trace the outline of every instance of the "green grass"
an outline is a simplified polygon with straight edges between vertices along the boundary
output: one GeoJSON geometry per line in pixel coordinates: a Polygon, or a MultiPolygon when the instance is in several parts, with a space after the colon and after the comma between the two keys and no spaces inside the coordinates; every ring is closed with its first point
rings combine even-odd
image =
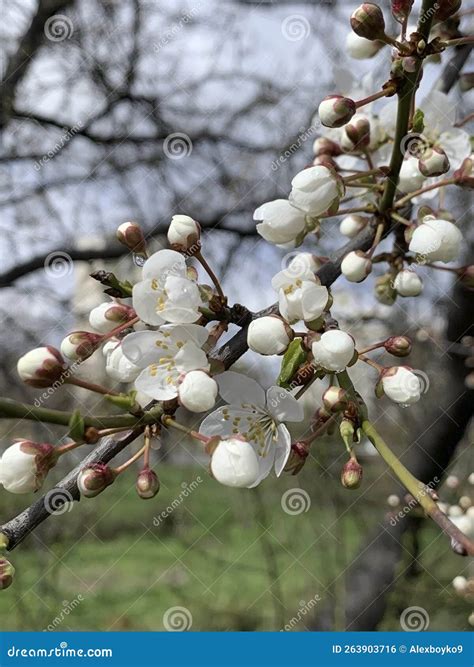
{"type": "MultiPolygon", "coordinates": [[[[300,478],[286,477],[279,481],[269,479],[258,492],[233,490],[218,485],[199,468],[179,468],[164,465],[159,469],[163,487],[155,500],[141,501],[134,493],[131,476],[120,479],[95,500],[83,500],[68,513],[50,518],[38,532],[10,555],[17,571],[14,585],[0,596],[1,628],[6,630],[43,629],[52,624],[61,630],[163,630],[163,615],[169,607],[184,606],[192,613],[194,630],[277,630],[292,620],[310,599],[319,594],[322,606],[335,598],[340,608],[344,601],[344,578],[341,574],[367,537],[367,530],[381,519],[382,510],[375,500],[384,494],[383,483],[376,486],[377,493],[355,494],[339,488],[337,481],[308,468],[300,478]],[[282,492],[300,486],[311,492],[311,506],[308,511],[291,517],[281,509],[282,492]],[[199,476],[195,490],[176,504],[174,510],[156,526],[153,520],[182,493],[183,480],[189,484],[199,476]],[[72,603],[75,609],[65,612],[72,603]]],[[[436,540],[423,556],[421,572],[414,580],[403,575],[407,562],[400,564],[401,577],[390,597],[383,628],[399,629],[399,613],[408,605],[422,605],[430,611],[431,629],[466,629],[469,606],[450,589],[449,581],[465,567],[465,561],[452,555],[444,539],[437,540],[437,528],[427,525],[422,532],[423,545],[436,540]]],[[[8,497],[8,514],[21,507],[17,498],[8,497]]],[[[305,630],[305,613],[293,629],[305,630]]]]}

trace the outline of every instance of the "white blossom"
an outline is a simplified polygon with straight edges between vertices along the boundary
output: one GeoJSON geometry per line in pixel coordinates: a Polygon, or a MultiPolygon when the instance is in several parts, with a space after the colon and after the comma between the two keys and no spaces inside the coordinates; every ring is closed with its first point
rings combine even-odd
{"type": "Polygon", "coordinates": [[[408,269],[404,269],[398,273],[394,281],[394,287],[398,294],[403,297],[410,297],[417,296],[422,292],[423,286],[422,281],[415,271],[408,269]]]}
{"type": "Polygon", "coordinates": [[[419,378],[410,368],[403,366],[389,368],[383,375],[382,380],[382,386],[386,396],[395,402],[404,405],[409,405],[417,402],[421,396],[422,387],[419,378]]]}
{"type": "Polygon", "coordinates": [[[249,348],[258,353],[264,355],[278,355],[284,353],[293,337],[293,332],[287,323],[282,319],[276,316],[265,316],[254,320],[250,323],[247,333],[247,341],[249,348]]]}
{"type": "Polygon", "coordinates": [[[221,439],[212,455],[210,465],[212,474],[217,481],[224,485],[232,487],[254,487],[259,476],[260,470],[258,458],[251,444],[239,437],[230,437],[225,439],[221,439]]]}
{"type": "Polygon", "coordinates": [[[372,262],[362,251],[351,251],[343,258],[341,265],[341,272],[346,278],[348,280],[352,282],[360,282],[364,280],[371,271],[372,267],[372,262]]]}
{"type": "Polygon", "coordinates": [[[19,440],[5,450],[0,460],[0,482],[7,491],[16,494],[27,493],[37,491],[42,485],[48,471],[55,461],[52,456],[54,449],[51,445],[36,443],[26,440],[19,440]]]}
{"type": "Polygon", "coordinates": [[[341,222],[339,228],[340,233],[350,238],[352,238],[358,234],[366,225],[368,220],[362,216],[351,214],[352,215],[345,216],[341,222]]]}
{"type": "Polygon", "coordinates": [[[338,207],[340,199],[345,195],[345,187],[341,178],[331,169],[325,166],[320,165],[307,168],[299,172],[292,180],[292,188],[289,199],[291,203],[311,216],[316,216],[324,214],[328,211],[338,207]]]}
{"type": "Polygon", "coordinates": [[[425,261],[430,262],[436,261],[449,262],[457,258],[461,251],[462,234],[458,228],[452,223],[448,221],[427,216],[419,226],[414,230],[412,238],[409,245],[409,250],[423,257],[425,261]]]}
{"type": "Polygon", "coordinates": [[[254,380],[236,372],[225,372],[217,377],[220,395],[227,404],[219,408],[204,419],[198,431],[207,436],[240,437],[251,445],[258,459],[259,471],[257,478],[246,486],[252,487],[258,484],[274,469],[277,476],[281,474],[291,450],[291,437],[283,421],[300,421],[304,418],[301,404],[287,391],[279,387],[271,387],[266,391],[254,380]]]}
{"type": "Polygon", "coordinates": [[[372,57],[380,50],[380,43],[374,40],[369,40],[363,37],[361,37],[352,31],[347,34],[345,44],[348,55],[355,59],[367,59],[372,57]]]}
{"type": "Polygon", "coordinates": [[[350,363],[354,355],[355,347],[353,338],[347,333],[341,330],[336,329],[327,331],[321,335],[320,339],[312,343],[312,352],[315,362],[327,371],[340,372],[350,363]]]}
{"type": "Polygon", "coordinates": [[[398,190],[403,193],[409,193],[421,188],[425,180],[425,176],[420,171],[418,165],[418,157],[410,156],[404,160],[400,172],[398,186],[398,190]]]}
{"type": "Polygon", "coordinates": [[[143,331],[130,334],[122,340],[122,350],[127,359],[140,368],[143,369],[135,381],[135,389],[156,400],[170,400],[177,397],[179,384],[185,373],[196,370],[209,371],[210,366],[205,352],[201,349],[208,337],[208,330],[198,325],[191,324],[176,326],[168,325],[161,327],[159,331],[143,331]]]}
{"type": "Polygon", "coordinates": [[[215,380],[206,372],[202,370],[193,370],[186,373],[183,378],[178,387],[178,395],[181,405],[190,411],[198,413],[207,411],[214,407],[216,401],[218,390],[218,386],[215,380]]]}
{"type": "Polygon", "coordinates": [[[107,375],[111,378],[119,382],[133,382],[141,372],[142,369],[131,362],[124,354],[121,342],[116,339],[111,339],[104,345],[102,351],[106,362],[105,370],[107,375]]]}
{"type": "Polygon", "coordinates": [[[302,320],[310,322],[320,317],[324,311],[329,298],[329,293],[326,287],[322,286],[313,272],[307,269],[300,271],[294,275],[291,270],[285,269],[274,276],[272,280],[272,286],[279,295],[279,312],[285,320],[292,323],[302,320]]]}
{"type": "Polygon", "coordinates": [[[198,285],[187,277],[185,257],[176,251],[165,249],[155,253],[144,263],[142,276],[143,280],[133,286],[133,306],[137,314],[145,323],[156,326],[169,322],[176,324],[194,323],[200,316],[199,308],[203,305],[198,285]]]}
{"type": "Polygon", "coordinates": [[[253,215],[254,220],[261,221],[256,226],[257,231],[263,238],[269,242],[280,245],[294,242],[297,236],[302,233],[305,227],[305,222],[306,216],[305,212],[292,205],[288,200],[282,199],[278,199],[265,203],[256,209],[253,215]]]}

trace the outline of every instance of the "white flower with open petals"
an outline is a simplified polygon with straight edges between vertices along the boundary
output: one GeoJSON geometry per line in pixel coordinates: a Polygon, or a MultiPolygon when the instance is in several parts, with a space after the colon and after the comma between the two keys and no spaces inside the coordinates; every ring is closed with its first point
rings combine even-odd
{"type": "Polygon", "coordinates": [[[319,280],[310,269],[304,268],[296,272],[289,268],[276,274],[272,280],[272,287],[278,292],[280,313],[284,319],[291,323],[303,320],[310,322],[321,316],[328,302],[329,294],[327,288],[321,285],[319,280]]]}
{"type": "Polygon", "coordinates": [[[156,400],[171,400],[178,396],[179,383],[187,372],[197,370],[208,371],[210,367],[206,353],[201,349],[208,337],[208,330],[198,325],[190,324],[178,326],[165,325],[158,331],[143,331],[129,334],[122,341],[122,352],[134,365],[143,369],[135,381],[135,386],[138,391],[156,400]]]}
{"type": "Polygon", "coordinates": [[[178,252],[165,249],[154,253],[145,263],[143,267],[142,280],[133,287],[133,306],[139,318],[148,324],[156,326],[166,323],[180,324],[191,323],[199,319],[200,315],[199,309],[203,304],[197,284],[187,277],[186,264],[185,258],[178,252]]]}
{"type": "Polygon", "coordinates": [[[286,390],[276,386],[270,388],[266,391],[254,380],[244,375],[230,371],[217,376],[220,395],[228,404],[217,409],[204,419],[199,429],[200,433],[210,437],[219,436],[224,438],[240,436],[253,447],[258,459],[259,467],[259,475],[253,483],[249,484],[249,488],[256,486],[274,469],[277,476],[281,475],[291,450],[291,436],[283,421],[296,422],[303,420],[303,409],[300,403],[286,390]]]}

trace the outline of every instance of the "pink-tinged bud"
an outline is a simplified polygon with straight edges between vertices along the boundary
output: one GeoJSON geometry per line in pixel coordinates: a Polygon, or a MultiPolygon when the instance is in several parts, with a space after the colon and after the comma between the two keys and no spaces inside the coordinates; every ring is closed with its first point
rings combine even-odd
{"type": "Polygon", "coordinates": [[[116,475],[115,474],[110,467],[102,463],[95,463],[89,465],[81,470],[77,479],[77,483],[81,496],[90,498],[98,495],[108,486],[113,483],[116,475]]]}
{"type": "Polygon", "coordinates": [[[463,285],[469,289],[474,289],[474,265],[471,265],[464,268],[460,274],[460,280],[463,285]]]}
{"type": "Polygon", "coordinates": [[[193,254],[199,251],[201,246],[200,240],[201,230],[199,223],[189,216],[185,215],[174,215],[169,226],[167,236],[171,248],[177,251],[189,254],[193,254]]]}
{"type": "Polygon", "coordinates": [[[332,128],[340,127],[349,122],[356,112],[356,104],[352,99],[338,95],[331,95],[324,98],[320,104],[318,111],[321,122],[324,126],[332,128]]]}
{"type": "Polygon", "coordinates": [[[143,499],[150,499],[157,495],[160,489],[160,483],[158,477],[154,471],[149,468],[144,468],[138,474],[136,482],[136,490],[139,497],[143,499]]]}
{"type": "Polygon", "coordinates": [[[462,92],[467,92],[473,88],[474,88],[474,72],[468,72],[460,75],[459,80],[459,87],[462,92]]]}
{"type": "Polygon", "coordinates": [[[375,40],[384,37],[385,33],[385,23],[382,11],[379,6],[371,3],[362,3],[353,13],[350,20],[351,26],[354,32],[361,37],[371,40],[375,40]]]}
{"type": "Polygon", "coordinates": [[[352,118],[351,122],[346,125],[344,129],[341,141],[342,148],[347,152],[356,151],[361,151],[368,147],[370,143],[370,123],[368,118],[361,114],[357,114],[352,118]]]}
{"type": "Polygon", "coordinates": [[[404,23],[410,14],[413,6],[414,0],[392,0],[391,5],[391,10],[392,14],[396,21],[400,23],[404,23]]]}
{"type": "Polygon", "coordinates": [[[436,12],[434,18],[435,21],[438,22],[444,21],[448,19],[460,9],[462,4],[462,0],[442,0],[435,3],[436,12]]]}
{"type": "Polygon", "coordinates": [[[57,349],[51,346],[46,346],[33,349],[21,357],[17,363],[17,371],[19,376],[22,381],[31,386],[39,388],[49,387],[59,380],[63,372],[67,369],[67,365],[60,353],[57,349]]]}
{"type": "Polygon", "coordinates": [[[474,189],[474,160],[470,157],[464,159],[459,169],[455,171],[453,175],[456,180],[456,184],[461,187],[469,189],[474,189]]]}
{"type": "Polygon", "coordinates": [[[315,166],[321,165],[339,171],[339,166],[335,160],[329,155],[322,154],[315,157],[312,162],[312,165],[315,166]]]}
{"type": "Polygon", "coordinates": [[[108,333],[117,327],[127,322],[136,317],[136,311],[130,306],[112,301],[108,301],[100,304],[91,310],[89,317],[89,322],[93,329],[102,333],[108,333]]]}
{"type": "Polygon", "coordinates": [[[348,489],[357,489],[360,485],[362,480],[363,472],[362,466],[352,457],[344,466],[341,472],[341,482],[344,487],[348,489]]]}
{"type": "Polygon", "coordinates": [[[0,460],[0,482],[8,492],[18,494],[34,492],[41,488],[48,471],[57,463],[57,457],[54,447],[48,443],[38,443],[28,440],[20,439],[5,450],[0,460]]]}
{"type": "Polygon", "coordinates": [[[418,162],[418,167],[422,174],[427,177],[434,177],[439,176],[450,170],[450,163],[446,154],[442,148],[435,146],[434,147],[428,148],[424,151],[418,162]]]}
{"type": "Polygon", "coordinates": [[[298,441],[291,444],[291,449],[289,457],[284,467],[284,471],[295,475],[299,473],[303,467],[309,454],[309,446],[307,442],[303,441],[298,441]]]}
{"type": "Polygon", "coordinates": [[[146,255],[146,242],[141,228],[136,222],[125,222],[120,225],[117,230],[116,235],[119,241],[131,251],[137,254],[146,255]]]}
{"type": "Polygon", "coordinates": [[[79,331],[71,333],[63,339],[60,348],[63,356],[72,361],[83,361],[91,356],[98,348],[102,341],[102,336],[100,335],[84,331],[79,331]]]}
{"type": "Polygon", "coordinates": [[[406,336],[392,336],[385,341],[384,346],[385,350],[390,354],[397,357],[403,357],[407,356],[411,353],[412,347],[412,343],[410,339],[406,336]]]}
{"type": "Polygon", "coordinates": [[[341,155],[342,151],[339,145],[333,141],[325,137],[318,137],[313,144],[313,151],[315,156],[317,157],[322,155],[326,155],[334,157],[341,155]]]}
{"type": "Polygon", "coordinates": [[[348,397],[347,392],[343,389],[339,387],[335,386],[330,386],[324,393],[322,398],[324,406],[326,410],[332,413],[337,412],[343,410],[347,407],[348,401],[348,397]]]}
{"type": "Polygon", "coordinates": [[[15,569],[11,563],[7,559],[2,557],[0,560],[0,589],[6,589],[12,584],[15,572],[15,569]]]}

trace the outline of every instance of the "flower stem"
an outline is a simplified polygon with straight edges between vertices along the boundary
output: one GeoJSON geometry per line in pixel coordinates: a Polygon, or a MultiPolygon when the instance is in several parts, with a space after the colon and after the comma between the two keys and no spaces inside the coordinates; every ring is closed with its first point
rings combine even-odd
{"type": "Polygon", "coordinates": [[[455,178],[449,178],[419,189],[413,192],[406,195],[400,199],[396,201],[394,207],[399,208],[405,205],[409,201],[415,197],[438,188],[454,184],[457,182],[455,178]]]}
{"type": "Polygon", "coordinates": [[[181,424],[175,421],[172,417],[168,415],[164,415],[161,420],[164,426],[173,428],[180,431],[197,440],[206,444],[211,439],[193,430],[188,428],[181,424]]]}
{"type": "Polygon", "coordinates": [[[452,539],[461,544],[469,555],[474,555],[474,543],[465,536],[441,511],[435,501],[431,497],[425,484],[416,479],[395,455],[376,430],[371,422],[367,419],[362,422],[362,429],[387,464],[392,470],[400,481],[418,503],[425,511],[452,539]]]}
{"type": "Polygon", "coordinates": [[[73,376],[64,379],[66,383],[86,389],[90,391],[104,395],[120,396],[120,393],[109,389],[101,385],[89,382],[73,376]]]}
{"type": "Polygon", "coordinates": [[[112,338],[125,329],[129,328],[140,321],[140,318],[137,316],[126,322],[123,323],[104,335],[101,342],[104,342],[112,338]]]}
{"type": "Polygon", "coordinates": [[[225,296],[219,281],[216,275],[208,263],[205,259],[200,251],[193,254],[203,267],[212,281],[220,298],[225,301],[225,296]]]}
{"type": "Polygon", "coordinates": [[[363,212],[368,213],[374,213],[375,211],[374,206],[367,206],[363,207],[356,207],[352,208],[342,209],[333,214],[325,215],[320,216],[321,220],[323,217],[324,219],[334,217],[336,217],[353,213],[363,212]]]}
{"type": "Polygon", "coordinates": [[[470,44],[474,43],[474,38],[473,34],[468,36],[463,37],[445,41],[440,45],[447,47],[450,46],[458,46],[466,44],[470,44]]]}
{"type": "Polygon", "coordinates": [[[376,362],[367,357],[363,354],[359,352],[359,359],[368,365],[376,369],[379,373],[383,371],[384,367],[376,362]]]}
{"type": "Polygon", "coordinates": [[[359,172],[349,176],[343,178],[345,184],[357,180],[373,175],[381,175],[382,173],[380,169],[370,169],[370,170],[359,172]]]}
{"type": "Polygon", "coordinates": [[[146,442],[132,457],[116,468],[112,468],[112,472],[118,475],[124,471],[144,454],[148,446],[146,442]]]}
{"type": "Polygon", "coordinates": [[[395,84],[389,85],[384,89],[367,97],[355,102],[355,105],[357,109],[378,99],[388,96],[393,95],[396,91],[396,86],[395,84]]]}

